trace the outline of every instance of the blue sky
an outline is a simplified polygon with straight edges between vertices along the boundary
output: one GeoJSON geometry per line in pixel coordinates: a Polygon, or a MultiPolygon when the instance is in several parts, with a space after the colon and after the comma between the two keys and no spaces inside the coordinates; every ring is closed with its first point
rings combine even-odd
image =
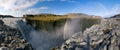
{"type": "Polygon", "coordinates": [[[20,17],[25,14],[34,14],[47,13],[56,14],[60,14],[75,13],[83,13],[91,15],[96,15],[105,17],[108,16],[120,13],[120,0],[0,0],[0,14],[8,15],[12,15],[18,17],[20,17]]]}

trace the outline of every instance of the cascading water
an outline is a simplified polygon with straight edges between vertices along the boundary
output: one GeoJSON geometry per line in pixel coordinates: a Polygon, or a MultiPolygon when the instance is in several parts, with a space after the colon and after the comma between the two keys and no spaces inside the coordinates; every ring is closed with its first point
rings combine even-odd
{"type": "MultiPolygon", "coordinates": [[[[38,31],[34,30],[31,26],[26,24],[26,21],[25,23],[21,17],[19,20],[16,18],[17,19],[13,18],[12,19],[16,19],[14,20],[11,21],[11,19],[10,20],[10,21],[7,19],[3,19],[3,22],[4,20],[6,25],[10,25],[11,27],[13,26],[14,27],[16,26],[16,22],[17,20],[17,25],[19,30],[20,30],[21,33],[24,38],[25,39],[30,42],[35,50],[49,50],[53,47],[60,46],[65,40],[69,38],[75,33],[80,32],[81,28],[82,30],[81,25],[84,25],[80,23],[83,22],[80,18],[74,18],[66,19],[68,20],[64,23],[66,24],[62,24],[64,25],[60,27],[62,28],[58,27],[57,29],[57,26],[55,30],[52,31],[56,31],[52,34],[50,33],[46,33],[42,31],[38,31]],[[11,26],[11,22],[13,25],[11,26]]],[[[53,26],[51,28],[55,26],[53,24],[53,26]]]]}
{"type": "Polygon", "coordinates": [[[73,34],[74,33],[81,31],[80,30],[80,19],[73,18],[71,19],[67,19],[66,23],[60,28],[59,28],[54,31],[56,32],[52,34],[50,33],[46,33],[41,31],[37,31],[33,29],[31,28],[33,27],[31,27],[24,23],[26,22],[23,21],[18,21],[18,26],[19,30],[23,33],[22,34],[26,40],[28,40],[32,45],[35,50],[49,50],[53,47],[60,46],[66,39],[70,38],[73,34]]]}
{"type": "Polygon", "coordinates": [[[72,19],[68,19],[65,24],[64,29],[64,39],[68,39],[69,38],[75,33],[80,32],[81,29],[80,20],[79,18],[70,18],[72,19]]]}
{"type": "Polygon", "coordinates": [[[63,36],[62,38],[62,33],[59,33],[59,32],[62,32],[57,30],[62,30],[60,29],[56,30],[57,33],[58,31],[58,33],[51,34],[50,33],[46,33],[41,31],[37,31],[33,29],[29,26],[27,25],[22,21],[18,21],[17,24],[18,22],[18,28],[21,32],[25,39],[29,41],[32,45],[35,50],[49,50],[53,47],[60,46],[64,41],[63,36]]]}

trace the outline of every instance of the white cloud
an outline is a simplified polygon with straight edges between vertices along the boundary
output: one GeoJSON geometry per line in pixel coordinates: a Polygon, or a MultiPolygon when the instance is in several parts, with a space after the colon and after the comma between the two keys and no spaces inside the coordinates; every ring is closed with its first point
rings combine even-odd
{"type": "Polygon", "coordinates": [[[25,10],[16,10],[18,11],[8,10],[0,9],[0,14],[7,15],[12,15],[18,17],[20,17],[24,14],[38,14],[42,11],[40,10],[46,10],[50,8],[48,7],[40,7],[38,8],[32,8],[25,10]]]}
{"type": "Polygon", "coordinates": [[[120,4],[115,4],[108,6],[101,3],[97,2],[94,3],[93,1],[92,3],[82,4],[81,5],[79,4],[81,6],[78,6],[72,9],[71,12],[72,13],[83,13],[91,15],[95,15],[105,17],[109,17],[120,13],[120,4]],[[92,6],[91,7],[91,5],[92,5],[92,6]]]}
{"type": "Polygon", "coordinates": [[[98,4],[99,8],[101,8],[103,10],[97,13],[99,14],[96,14],[104,17],[109,17],[116,14],[119,14],[120,13],[119,9],[120,11],[120,5],[118,4],[114,4],[116,5],[111,6],[111,8],[106,7],[106,6],[101,3],[98,4]]]}
{"type": "Polygon", "coordinates": [[[0,0],[0,7],[4,8],[6,10],[22,10],[30,7],[36,4],[39,0],[0,0]]]}
{"type": "Polygon", "coordinates": [[[59,0],[62,1],[67,1],[65,0],[59,0]]]}
{"type": "Polygon", "coordinates": [[[29,9],[24,13],[26,14],[39,14],[41,10],[46,10],[50,8],[48,7],[44,7],[46,6],[38,8],[29,9]],[[35,13],[33,13],[33,12],[34,12],[35,13]]]}
{"type": "Polygon", "coordinates": [[[74,0],[61,0],[60,1],[65,2],[76,3],[80,3],[74,0]]]}
{"type": "Polygon", "coordinates": [[[54,0],[39,0],[42,1],[56,1],[54,0]]]}
{"type": "Polygon", "coordinates": [[[54,1],[52,0],[0,0],[0,14],[7,15],[20,16],[24,15],[22,14],[30,13],[31,11],[31,14],[40,13],[40,10],[44,10],[49,8],[47,7],[33,8],[30,8],[39,2],[44,2],[45,1],[49,2],[50,1],[54,1]]]}

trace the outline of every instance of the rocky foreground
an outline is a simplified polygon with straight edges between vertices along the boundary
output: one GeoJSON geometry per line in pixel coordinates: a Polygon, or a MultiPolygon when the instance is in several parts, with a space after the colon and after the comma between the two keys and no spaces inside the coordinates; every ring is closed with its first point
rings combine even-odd
{"type": "Polygon", "coordinates": [[[13,28],[4,24],[4,23],[1,19],[0,22],[0,50],[33,50],[32,46],[29,44],[31,43],[29,43],[24,39],[23,38],[20,32],[17,28],[13,28]]]}
{"type": "Polygon", "coordinates": [[[62,45],[61,47],[52,48],[52,50],[120,50],[120,18],[116,18],[112,19],[106,19],[101,22],[101,24],[97,24],[92,26],[91,28],[87,29],[83,32],[80,32],[75,34],[63,44],[62,45]]]}

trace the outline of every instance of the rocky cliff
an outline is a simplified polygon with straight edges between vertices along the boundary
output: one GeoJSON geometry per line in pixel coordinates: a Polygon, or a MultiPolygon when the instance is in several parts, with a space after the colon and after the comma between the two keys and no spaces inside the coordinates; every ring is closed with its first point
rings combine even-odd
{"type": "MultiPolygon", "coordinates": [[[[20,31],[19,30],[19,29],[11,27],[8,25],[7,26],[4,22],[6,21],[0,20],[0,50],[33,50],[33,49],[30,43],[25,40],[22,35],[20,31]]],[[[14,20],[14,22],[15,22],[15,21],[14,20]]],[[[15,24],[14,23],[14,25],[15,25],[15,24]]]]}
{"type": "Polygon", "coordinates": [[[103,21],[99,24],[94,25],[91,27],[87,29],[83,32],[80,32],[75,34],[69,39],[64,43],[63,43],[61,47],[57,47],[52,49],[53,50],[120,50],[120,18],[115,18],[111,19],[107,19],[101,20],[103,21]]]}
{"type": "MultiPolygon", "coordinates": [[[[55,32],[58,28],[65,27],[65,24],[72,25],[70,27],[72,28],[76,26],[77,25],[81,25],[81,26],[76,28],[75,31],[76,29],[75,33],[76,31],[77,33],[77,28],[80,28],[78,29],[80,31],[79,29],[81,29],[82,31],[91,26],[94,24],[100,23],[101,19],[101,17],[84,14],[78,13],[69,13],[71,14],[61,15],[47,14],[32,15],[24,15],[25,18],[27,22],[27,24],[31,24],[30,25],[34,27],[32,28],[35,28],[37,30],[41,30],[42,32],[42,30],[47,32],[50,33],[55,33],[55,32]],[[88,24],[90,25],[87,25],[88,24]]],[[[63,28],[61,32],[64,32],[64,30],[63,28]]],[[[71,31],[70,29],[69,31],[71,31]]]]}

